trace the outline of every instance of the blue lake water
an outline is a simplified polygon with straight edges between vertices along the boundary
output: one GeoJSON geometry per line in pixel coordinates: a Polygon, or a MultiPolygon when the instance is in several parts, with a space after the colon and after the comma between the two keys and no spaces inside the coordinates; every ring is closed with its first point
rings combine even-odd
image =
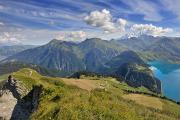
{"type": "Polygon", "coordinates": [[[156,77],[160,79],[161,81],[162,87],[162,91],[165,96],[172,99],[176,101],[180,101],[180,64],[174,64],[166,62],[160,61],[154,61],[147,63],[152,66],[150,67],[153,71],[156,77]]]}

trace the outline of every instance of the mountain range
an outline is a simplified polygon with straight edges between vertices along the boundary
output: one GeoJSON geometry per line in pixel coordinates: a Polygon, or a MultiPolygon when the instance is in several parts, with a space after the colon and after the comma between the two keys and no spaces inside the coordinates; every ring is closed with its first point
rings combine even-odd
{"type": "Polygon", "coordinates": [[[15,45],[11,46],[0,46],[0,60],[2,60],[8,57],[18,53],[27,49],[35,47],[36,46],[30,45],[15,45]]]}
{"type": "MultiPolygon", "coordinates": [[[[76,43],[58,40],[54,39],[47,44],[20,52],[11,56],[1,62],[14,61],[19,61],[27,63],[31,63],[39,65],[49,69],[54,69],[71,73],[71,72],[75,72],[81,70],[93,71],[97,71],[100,67],[106,65],[110,60],[119,55],[124,51],[131,50],[135,52],[146,62],[150,60],[161,59],[167,60],[173,62],[180,63],[180,38],[163,37],[159,37],[147,36],[144,35],[139,37],[134,37],[126,39],[114,40],[108,41],[97,38],[86,39],[86,40],[80,43],[76,43]]],[[[111,62],[112,65],[117,60],[111,62]]],[[[21,50],[22,50],[22,48],[18,48],[21,50]]],[[[124,56],[127,57],[129,56],[124,56]]]]}
{"type": "Polygon", "coordinates": [[[180,63],[180,38],[178,37],[164,37],[166,36],[160,37],[156,37],[145,35],[143,35],[139,37],[133,37],[125,39],[116,40],[112,40],[115,42],[121,45],[128,47],[128,49],[138,52],[141,56],[141,57],[147,61],[148,60],[160,59],[169,61],[170,62],[180,63]]]}
{"type": "Polygon", "coordinates": [[[124,49],[123,47],[119,47],[116,43],[109,41],[102,40],[97,38],[92,38],[94,39],[88,39],[78,44],[76,43],[63,41],[55,40],[50,41],[48,44],[31,49],[26,50],[12,56],[4,60],[3,61],[3,62],[12,61],[19,61],[27,63],[33,63],[44,67],[50,69],[56,69],[62,71],[71,72],[75,72],[81,70],[88,70],[95,71],[98,66],[102,65],[109,60],[122,52],[124,49]]]}
{"type": "MultiPolygon", "coordinates": [[[[26,65],[23,66],[30,66],[30,68],[34,68],[38,71],[42,73],[51,73],[50,75],[57,76],[67,76],[71,75],[76,72],[82,71],[86,71],[98,73],[108,75],[116,75],[125,78],[124,81],[130,85],[135,86],[146,86],[151,90],[157,92],[161,92],[161,87],[159,81],[152,74],[148,68],[149,67],[146,62],[150,60],[162,59],[167,60],[173,62],[180,62],[180,53],[177,51],[180,51],[180,38],[162,37],[156,37],[144,35],[139,37],[134,37],[126,39],[112,40],[108,41],[97,38],[86,39],[85,41],[78,43],[53,39],[48,43],[44,45],[36,47],[20,47],[18,54],[13,54],[9,57],[1,61],[1,69],[9,64],[14,65],[19,62],[26,65]],[[148,87],[145,81],[144,81],[147,77],[149,82],[150,80],[150,84],[148,87]],[[55,75],[48,71],[54,71],[55,75]],[[40,67],[31,67],[35,65],[40,67]],[[123,68],[126,72],[122,72],[123,68]],[[136,81],[132,84],[132,80],[136,81]],[[22,51],[22,48],[27,49],[22,51]],[[141,78],[138,77],[141,76],[141,78]],[[128,78],[128,80],[125,79],[128,78]]],[[[17,70],[23,67],[16,68],[15,67],[17,70]]]]}

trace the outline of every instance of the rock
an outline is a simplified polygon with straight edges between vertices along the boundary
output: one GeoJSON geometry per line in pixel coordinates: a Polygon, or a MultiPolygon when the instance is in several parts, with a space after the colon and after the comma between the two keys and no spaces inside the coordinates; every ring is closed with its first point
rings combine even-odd
{"type": "Polygon", "coordinates": [[[34,86],[34,88],[25,96],[20,100],[18,102],[15,107],[11,117],[12,120],[27,120],[33,112],[37,109],[39,102],[39,98],[42,91],[42,86],[34,86]]]}
{"type": "Polygon", "coordinates": [[[7,82],[3,85],[3,87],[0,91],[0,120],[6,120],[4,119],[10,120],[8,119],[15,120],[25,120],[29,119],[29,116],[37,109],[39,101],[39,98],[42,91],[42,86],[34,86],[32,90],[31,91],[27,91],[26,87],[19,81],[14,79],[11,75],[8,78],[7,82]]]}

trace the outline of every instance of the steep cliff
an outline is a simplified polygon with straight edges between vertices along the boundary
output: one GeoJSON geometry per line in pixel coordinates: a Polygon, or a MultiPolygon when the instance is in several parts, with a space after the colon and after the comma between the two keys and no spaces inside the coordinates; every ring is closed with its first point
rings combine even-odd
{"type": "Polygon", "coordinates": [[[143,86],[154,92],[159,93],[161,93],[161,83],[159,79],[155,78],[151,70],[147,67],[140,65],[139,65],[135,63],[126,63],[122,65],[121,65],[117,71],[115,73],[116,75],[121,76],[123,77],[125,82],[129,85],[135,87],[139,87],[143,86]]]}

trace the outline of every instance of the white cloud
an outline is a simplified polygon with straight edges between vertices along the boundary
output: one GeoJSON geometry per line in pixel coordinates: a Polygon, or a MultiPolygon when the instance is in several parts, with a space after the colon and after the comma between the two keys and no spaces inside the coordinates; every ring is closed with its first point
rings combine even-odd
{"type": "Polygon", "coordinates": [[[2,5],[0,5],[0,10],[3,10],[4,8],[4,6],[2,5]]]}
{"type": "Polygon", "coordinates": [[[180,0],[162,0],[164,1],[160,0],[161,3],[163,4],[164,8],[167,8],[165,9],[171,11],[175,16],[176,14],[176,16],[179,21],[180,17],[180,13],[179,11],[180,5],[180,0]]]}
{"type": "Polygon", "coordinates": [[[127,24],[127,20],[120,18],[117,20],[118,28],[118,29],[122,29],[119,31],[125,31],[125,28],[127,24]]]}
{"type": "Polygon", "coordinates": [[[174,31],[170,28],[164,28],[155,26],[151,24],[135,24],[131,26],[130,31],[130,35],[133,36],[137,36],[147,34],[145,35],[159,36],[164,35],[168,33],[174,31]]]}
{"type": "Polygon", "coordinates": [[[59,40],[70,41],[79,42],[80,41],[84,41],[82,40],[86,39],[87,35],[86,32],[82,31],[61,31],[63,32],[59,32],[56,36],[55,38],[59,40]]]}
{"type": "Polygon", "coordinates": [[[127,21],[123,19],[119,18],[117,21],[118,24],[124,26],[127,24],[127,21]]]}
{"type": "Polygon", "coordinates": [[[18,34],[16,34],[8,32],[4,32],[0,34],[0,44],[2,45],[7,44],[5,45],[19,44],[22,42],[20,41],[24,39],[24,37],[22,35],[18,34]]]}
{"type": "Polygon", "coordinates": [[[100,27],[104,29],[105,32],[111,32],[115,29],[114,24],[112,21],[112,17],[110,13],[111,12],[105,9],[101,10],[103,11],[97,11],[97,10],[90,13],[90,15],[85,17],[86,18],[84,18],[87,23],[91,25],[96,27],[100,27]]]}
{"type": "MultiPolygon", "coordinates": [[[[155,26],[151,24],[127,24],[130,23],[126,20],[121,18],[117,19],[113,18],[109,10],[104,9],[101,11],[92,11],[89,15],[85,17],[85,21],[90,25],[101,28],[103,29],[105,33],[109,33],[113,35],[114,36],[120,36],[124,35],[133,36],[137,36],[145,34],[154,36],[158,36],[165,35],[168,33],[174,31],[170,28],[164,28],[155,26]]],[[[150,14],[153,13],[153,15],[157,12],[153,11],[150,10],[154,4],[150,5],[148,5],[144,0],[143,2],[144,6],[148,6],[147,10],[145,10],[147,13],[150,12],[150,14]]],[[[151,17],[151,14],[150,16],[146,16],[146,15],[144,12],[145,17],[151,17]]],[[[137,3],[139,7],[140,7],[139,3],[137,3]]],[[[143,9],[145,9],[144,7],[143,9]]],[[[156,19],[157,21],[157,18],[156,19]]]]}
{"type": "Polygon", "coordinates": [[[84,18],[84,19],[86,22],[86,23],[95,27],[99,27],[103,29],[105,33],[112,33],[124,30],[125,28],[126,23],[127,25],[127,21],[123,19],[119,18],[118,20],[114,21],[112,20],[114,19],[111,14],[110,11],[109,11],[105,9],[104,9],[100,11],[96,10],[97,11],[92,11],[89,15],[84,18]]]}
{"type": "MultiPolygon", "coordinates": [[[[156,3],[155,5],[152,1],[146,0],[135,0],[137,1],[133,0],[122,0],[124,4],[128,5],[130,7],[130,11],[134,14],[138,14],[143,15],[144,19],[144,20],[151,21],[161,21],[163,18],[161,14],[159,12],[159,5],[158,7],[156,3]]],[[[170,1],[172,0],[168,0],[166,1],[170,1]]]]}
{"type": "Polygon", "coordinates": [[[0,22],[0,26],[4,26],[4,23],[2,22],[0,22]]]}

